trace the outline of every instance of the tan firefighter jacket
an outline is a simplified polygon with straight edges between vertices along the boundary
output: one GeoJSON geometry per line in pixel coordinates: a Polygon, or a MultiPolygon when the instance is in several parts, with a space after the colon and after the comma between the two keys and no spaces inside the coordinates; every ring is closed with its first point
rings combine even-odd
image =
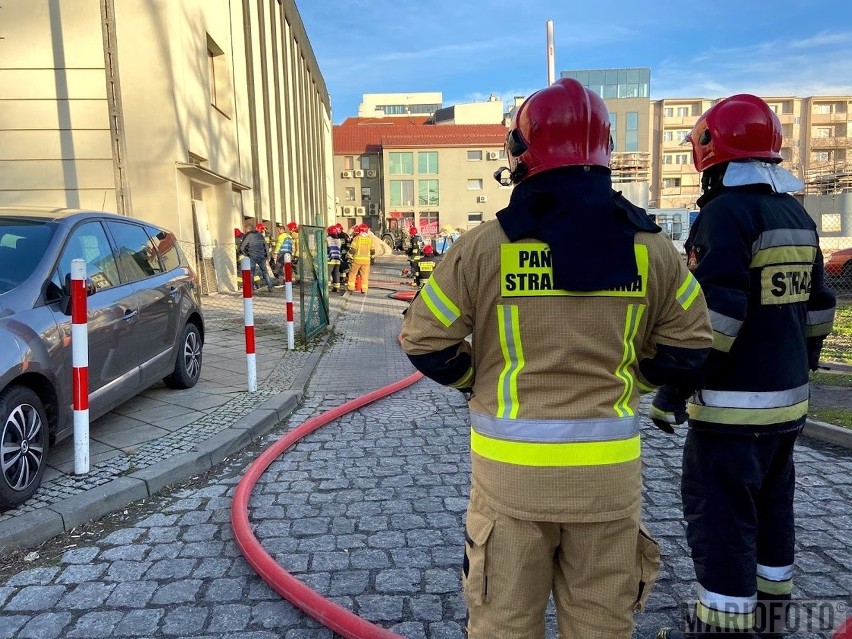
{"type": "Polygon", "coordinates": [[[635,246],[639,277],[635,283],[616,290],[572,293],[553,289],[549,247],[536,240],[510,242],[496,220],[464,233],[445,256],[405,314],[400,341],[407,355],[424,355],[454,346],[472,350],[472,367],[450,386],[473,389],[470,401],[472,480],[494,509],[517,518],[548,521],[607,521],[630,515],[639,509],[641,484],[638,404],[641,390],[652,390],[639,374],[638,360],[654,355],[657,344],[706,350],[713,340],[704,294],[665,234],[636,233],[635,246]]]}

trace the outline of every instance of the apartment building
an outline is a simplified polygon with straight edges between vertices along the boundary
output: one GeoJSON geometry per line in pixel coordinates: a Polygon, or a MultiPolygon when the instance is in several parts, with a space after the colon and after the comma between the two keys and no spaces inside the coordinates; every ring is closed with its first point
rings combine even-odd
{"type": "Polygon", "coordinates": [[[368,118],[351,118],[334,128],[334,172],[337,218],[347,229],[362,221],[377,233],[384,231],[390,223],[403,228],[415,224],[425,235],[434,235],[444,226],[466,229],[494,217],[495,213],[508,204],[511,188],[500,186],[493,178],[494,171],[506,162],[504,149],[506,126],[499,124],[437,125],[426,123],[426,119],[368,118]]]}
{"type": "Polygon", "coordinates": [[[39,205],[107,210],[172,228],[200,269],[205,292],[235,287],[234,231],[249,217],[271,225],[292,220],[324,226],[333,213],[330,101],[325,85],[294,0],[199,0],[132,2],[113,0],[6,0],[0,8],[0,101],[0,205],[39,205]]]}
{"type": "Polygon", "coordinates": [[[358,117],[365,118],[385,117],[430,116],[443,107],[443,98],[441,92],[421,92],[419,93],[392,93],[364,94],[358,108],[358,117]]]}

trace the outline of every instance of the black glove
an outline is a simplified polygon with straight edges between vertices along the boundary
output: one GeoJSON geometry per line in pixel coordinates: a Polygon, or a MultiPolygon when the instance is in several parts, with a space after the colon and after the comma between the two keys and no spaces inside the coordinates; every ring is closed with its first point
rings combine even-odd
{"type": "Polygon", "coordinates": [[[685,423],[688,418],[686,402],[687,395],[682,389],[669,385],[664,385],[659,389],[650,409],[648,415],[656,427],[668,434],[674,434],[674,426],[685,423]]]}

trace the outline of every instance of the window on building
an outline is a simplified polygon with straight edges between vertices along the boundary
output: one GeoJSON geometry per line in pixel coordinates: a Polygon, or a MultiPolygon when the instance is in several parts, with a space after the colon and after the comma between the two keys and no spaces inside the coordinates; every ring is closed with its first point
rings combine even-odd
{"type": "Polygon", "coordinates": [[[348,201],[355,201],[355,188],[353,187],[345,187],[345,200],[348,201]]]}
{"type": "Polygon", "coordinates": [[[670,142],[674,140],[674,131],[669,130],[665,130],[663,134],[663,138],[665,142],[670,142]]]}
{"type": "Polygon", "coordinates": [[[209,35],[207,37],[208,81],[211,105],[223,114],[230,118],[232,98],[232,92],[230,74],[226,57],[223,51],[209,35]]]}
{"type": "Polygon", "coordinates": [[[817,104],[819,103],[813,105],[813,114],[832,114],[832,104],[817,104]]]}
{"type": "Polygon", "coordinates": [[[371,160],[370,156],[361,156],[360,159],[360,168],[364,170],[369,170],[371,167],[371,160]]]}
{"type": "Polygon", "coordinates": [[[438,174],[438,152],[418,152],[418,174],[438,174]]]}
{"type": "Polygon", "coordinates": [[[612,111],[609,115],[610,127],[610,134],[613,141],[616,146],[618,141],[617,132],[617,113],[612,113],[612,111]]]}
{"type": "Polygon", "coordinates": [[[681,178],[663,178],[663,189],[674,188],[679,188],[681,185],[681,178]]]}
{"type": "Polygon", "coordinates": [[[344,156],[344,170],[354,170],[354,156],[344,156]]]}
{"type": "Polygon", "coordinates": [[[664,117],[673,117],[674,115],[674,108],[672,107],[665,107],[664,110],[664,117]]]}
{"type": "Polygon", "coordinates": [[[679,106],[681,107],[677,107],[677,116],[680,117],[686,117],[690,116],[691,112],[691,110],[689,106],[679,106]]]}
{"type": "Polygon", "coordinates": [[[413,164],[413,152],[392,152],[388,154],[389,160],[389,175],[414,175],[413,164]]]}
{"type": "Polygon", "coordinates": [[[431,235],[435,235],[438,233],[439,225],[439,215],[437,211],[420,211],[418,217],[419,221],[418,223],[421,234],[431,235]]]}
{"type": "Polygon", "coordinates": [[[483,190],[483,179],[467,179],[467,190],[483,190]]]}
{"type": "Polygon", "coordinates": [[[675,158],[676,164],[682,165],[691,163],[691,159],[689,154],[685,153],[677,154],[676,153],[675,158]]]}
{"type": "Polygon", "coordinates": [[[368,204],[372,200],[371,193],[371,187],[361,187],[361,197],[362,201],[366,201],[368,204]]]}
{"type": "Polygon", "coordinates": [[[501,148],[498,152],[498,158],[501,159],[506,159],[507,157],[506,151],[505,148],[501,148]]]}
{"type": "Polygon", "coordinates": [[[831,127],[815,127],[814,130],[813,137],[818,138],[829,138],[833,136],[833,131],[831,127]]]}
{"type": "Polygon", "coordinates": [[[663,159],[663,164],[667,164],[667,165],[675,163],[674,162],[674,155],[672,154],[664,154],[663,159]]]}
{"type": "Polygon", "coordinates": [[[812,161],[817,162],[826,162],[830,161],[830,152],[826,151],[818,151],[812,153],[812,161]]]}
{"type": "Polygon", "coordinates": [[[683,129],[675,131],[675,139],[680,143],[684,142],[688,137],[690,133],[690,129],[683,129]]]}
{"type": "Polygon", "coordinates": [[[439,205],[439,180],[418,180],[418,205],[423,206],[435,206],[439,205]]]}
{"type": "Polygon", "coordinates": [[[626,112],[625,137],[625,152],[634,152],[638,151],[638,124],[639,116],[638,112],[626,112]]]}
{"type": "Polygon", "coordinates": [[[483,154],[482,150],[467,150],[467,161],[481,161],[483,158],[483,154]]]}
{"type": "Polygon", "coordinates": [[[389,180],[390,200],[391,206],[414,206],[414,180],[389,180]]]}

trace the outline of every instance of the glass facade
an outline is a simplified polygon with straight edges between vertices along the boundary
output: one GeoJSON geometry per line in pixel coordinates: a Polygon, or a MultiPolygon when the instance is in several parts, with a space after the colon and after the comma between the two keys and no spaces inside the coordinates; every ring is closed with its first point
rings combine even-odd
{"type": "Polygon", "coordinates": [[[650,98],[650,68],[626,68],[622,69],[586,70],[561,71],[560,77],[576,79],[585,87],[595,92],[603,98],[650,98]]]}
{"type": "Polygon", "coordinates": [[[625,143],[625,152],[638,152],[638,126],[639,116],[638,112],[626,112],[625,143]]]}
{"type": "Polygon", "coordinates": [[[438,174],[438,152],[418,152],[418,174],[438,174]]]}
{"type": "Polygon", "coordinates": [[[413,162],[413,152],[403,152],[399,153],[395,152],[388,153],[389,165],[389,175],[414,175],[413,162]]]}

